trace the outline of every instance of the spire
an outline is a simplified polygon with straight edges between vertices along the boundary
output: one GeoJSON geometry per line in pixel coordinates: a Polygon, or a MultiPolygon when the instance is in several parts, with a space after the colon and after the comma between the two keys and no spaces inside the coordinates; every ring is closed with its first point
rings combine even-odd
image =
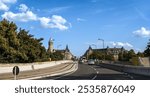
{"type": "Polygon", "coordinates": [[[69,51],[68,45],[66,45],[66,46],[66,51],[70,52],[69,51]]]}
{"type": "Polygon", "coordinates": [[[89,46],[89,50],[92,50],[92,48],[90,44],[89,46]]]}

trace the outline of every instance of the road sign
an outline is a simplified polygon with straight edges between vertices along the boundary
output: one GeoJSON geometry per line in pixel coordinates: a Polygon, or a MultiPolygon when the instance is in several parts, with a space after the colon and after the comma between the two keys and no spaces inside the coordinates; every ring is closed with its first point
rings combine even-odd
{"type": "Polygon", "coordinates": [[[13,73],[15,76],[14,78],[16,81],[17,77],[18,73],[19,75],[19,67],[18,66],[14,66],[13,69],[13,73]]]}

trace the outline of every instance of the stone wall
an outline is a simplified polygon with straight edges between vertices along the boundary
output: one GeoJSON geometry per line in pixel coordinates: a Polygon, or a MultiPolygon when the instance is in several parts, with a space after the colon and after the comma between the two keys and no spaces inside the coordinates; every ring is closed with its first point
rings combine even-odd
{"type": "Polygon", "coordinates": [[[150,67],[150,57],[145,57],[143,58],[139,57],[138,61],[139,59],[139,64],[145,67],[150,67]]]}
{"type": "Polygon", "coordinates": [[[70,60],[61,60],[63,61],[58,61],[44,62],[29,63],[24,63],[20,64],[22,63],[16,64],[18,63],[13,64],[15,63],[9,64],[0,64],[0,73],[7,73],[12,72],[14,66],[18,66],[21,72],[22,71],[26,71],[30,70],[39,69],[50,67],[58,65],[64,63],[73,62],[70,60]]]}

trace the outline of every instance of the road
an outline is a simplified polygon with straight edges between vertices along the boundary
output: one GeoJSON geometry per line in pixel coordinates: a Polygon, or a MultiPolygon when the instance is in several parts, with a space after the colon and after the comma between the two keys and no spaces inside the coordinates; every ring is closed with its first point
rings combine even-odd
{"type": "Polygon", "coordinates": [[[150,77],[138,75],[125,73],[124,72],[120,72],[113,70],[105,68],[103,68],[98,65],[94,65],[82,64],[78,64],[78,70],[75,72],[70,74],[58,76],[52,77],[43,78],[46,80],[50,79],[63,80],[150,80],[150,77]]]}

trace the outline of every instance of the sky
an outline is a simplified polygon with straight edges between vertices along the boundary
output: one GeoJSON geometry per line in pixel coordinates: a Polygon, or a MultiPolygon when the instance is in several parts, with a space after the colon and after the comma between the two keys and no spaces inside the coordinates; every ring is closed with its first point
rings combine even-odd
{"type": "Polygon", "coordinates": [[[45,38],[42,42],[46,49],[48,46],[48,42],[50,38],[54,38],[54,49],[65,49],[66,45],[68,45],[70,50],[75,56],[79,56],[83,55],[90,45],[94,49],[103,48],[103,39],[105,48],[108,46],[112,48],[117,47],[123,47],[128,50],[133,49],[137,52],[140,51],[144,51],[148,42],[150,38],[150,10],[149,3],[150,5],[150,0],[0,0],[0,20],[4,19],[4,18],[9,20],[15,22],[19,28],[25,29],[36,38],[45,38]]]}

